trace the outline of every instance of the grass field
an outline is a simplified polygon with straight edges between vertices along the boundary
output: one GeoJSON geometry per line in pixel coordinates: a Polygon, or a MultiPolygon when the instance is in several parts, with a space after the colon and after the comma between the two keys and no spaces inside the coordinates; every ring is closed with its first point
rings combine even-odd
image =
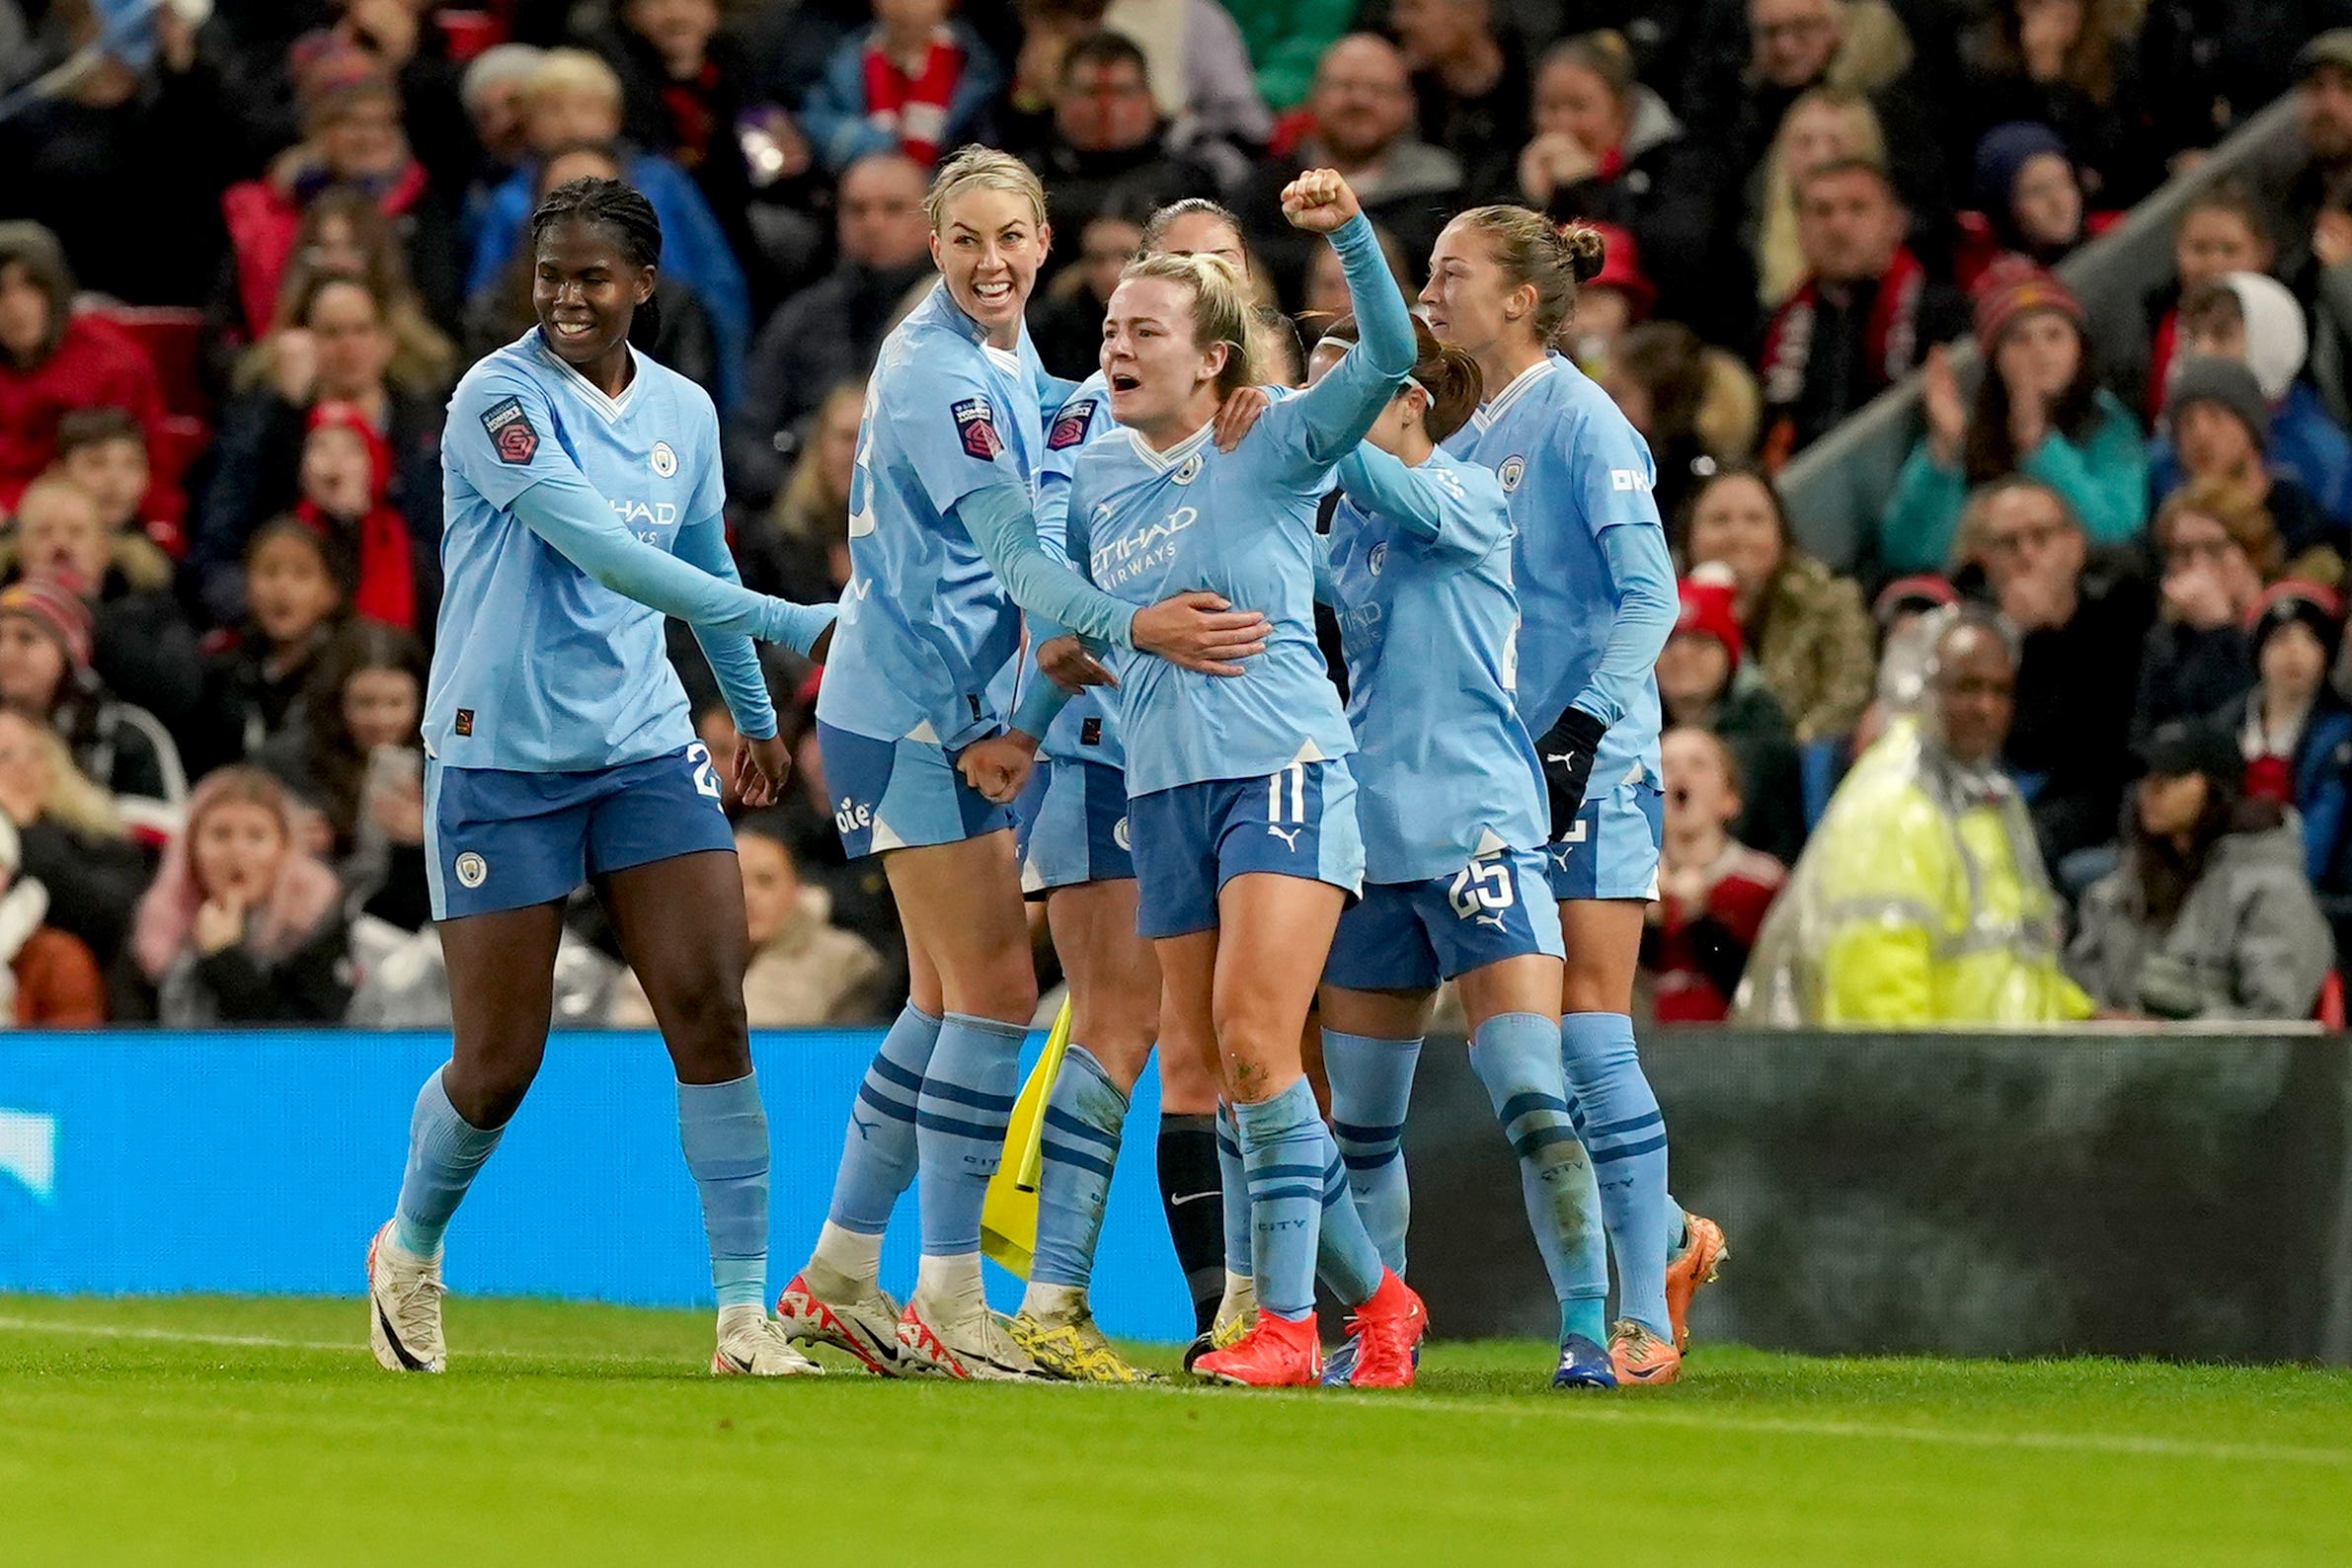
{"type": "Polygon", "coordinates": [[[0,1295],[0,1562],[14,1564],[349,1563],[1808,1563],[2310,1564],[2352,1561],[2352,1376],[2338,1371],[1808,1359],[1714,1347],[1695,1356],[1682,1387],[1611,1396],[1557,1396],[1542,1386],[1547,1346],[1488,1343],[1432,1347],[1417,1390],[1393,1395],[891,1384],[853,1374],[781,1384],[706,1378],[703,1315],[516,1300],[452,1300],[453,1372],[436,1379],[381,1374],[366,1357],[359,1301],[225,1298],[88,1300],[0,1295]]]}

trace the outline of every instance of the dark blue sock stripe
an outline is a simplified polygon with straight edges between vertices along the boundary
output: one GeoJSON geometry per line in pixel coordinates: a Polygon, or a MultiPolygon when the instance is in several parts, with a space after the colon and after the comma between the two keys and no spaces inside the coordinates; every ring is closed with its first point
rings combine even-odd
{"type": "Polygon", "coordinates": [[[1015,1104],[1015,1096],[993,1094],[933,1076],[925,1078],[921,1092],[928,1097],[1009,1116],[1015,1104]]]}
{"type": "Polygon", "coordinates": [[[1227,1155],[1238,1159],[1242,1157],[1242,1150],[1237,1142],[1220,1131],[1215,1137],[1220,1154],[1227,1155]]]}
{"type": "Polygon", "coordinates": [[[1523,1158],[1532,1158],[1543,1150],[1564,1142],[1578,1141],[1577,1136],[1573,1129],[1562,1123],[1529,1130],[1511,1137],[1510,1141],[1516,1153],[1523,1158]]]}
{"type": "Polygon", "coordinates": [[[1347,1169],[1353,1171],[1363,1171],[1379,1169],[1401,1158],[1401,1149],[1392,1145],[1385,1149],[1370,1153],[1358,1153],[1343,1149],[1341,1157],[1347,1169]]]}
{"type": "Polygon", "coordinates": [[[1091,1152],[1050,1139],[1043,1139],[1041,1145],[1041,1154],[1046,1161],[1061,1163],[1092,1172],[1107,1181],[1112,1178],[1113,1164],[1096,1156],[1091,1152]]]}
{"type": "Polygon", "coordinates": [[[920,1093],[923,1081],[922,1074],[908,1069],[890,1059],[885,1056],[878,1055],[869,1065],[869,1075],[879,1077],[911,1093],[920,1093]]]}
{"type": "Polygon", "coordinates": [[[1667,1137],[1662,1134],[1652,1139],[1607,1150],[1594,1150],[1591,1155],[1596,1165],[1611,1163],[1661,1149],[1667,1146],[1667,1137]]]}
{"type": "Polygon", "coordinates": [[[1318,1178],[1324,1174],[1325,1165],[1316,1163],[1285,1163],[1249,1167],[1246,1173],[1249,1181],[1302,1178],[1318,1178]]]}
{"type": "Polygon", "coordinates": [[[1116,1152],[1121,1142],[1119,1135],[1090,1125],[1057,1108],[1049,1106],[1043,1119],[1047,1127],[1116,1152]]]}
{"type": "Polygon", "coordinates": [[[856,1098],[882,1114],[903,1122],[913,1122],[916,1118],[916,1109],[913,1105],[890,1099],[876,1091],[874,1086],[869,1083],[861,1085],[856,1098]]]}
{"type": "Polygon", "coordinates": [[[1563,1100],[1539,1091],[1529,1091],[1514,1095],[1506,1101],[1498,1114],[1498,1120],[1507,1126],[1521,1117],[1534,1112],[1545,1111],[1565,1115],[1571,1110],[1563,1100]]]}
{"type": "Polygon", "coordinates": [[[1262,1190],[1253,1186],[1250,1197],[1253,1203],[1269,1203],[1298,1198],[1319,1205],[1324,1201],[1324,1194],[1319,1188],[1303,1186],[1287,1186],[1262,1190]]]}
{"type": "Polygon", "coordinates": [[[1394,1142],[1400,1138],[1405,1127],[1401,1123],[1391,1126],[1366,1125],[1335,1121],[1330,1124],[1336,1138],[1364,1143],[1394,1142]]]}
{"type": "Polygon", "coordinates": [[[1652,1126],[1663,1126],[1663,1117],[1659,1111],[1654,1111],[1601,1126],[1581,1129],[1592,1138],[1603,1138],[1626,1135],[1646,1129],[1652,1126]]]}
{"type": "Polygon", "coordinates": [[[915,1120],[918,1130],[926,1130],[974,1139],[992,1144],[1000,1144],[1005,1137],[1006,1124],[1000,1121],[991,1127],[950,1117],[926,1110],[918,1112],[915,1120]]]}

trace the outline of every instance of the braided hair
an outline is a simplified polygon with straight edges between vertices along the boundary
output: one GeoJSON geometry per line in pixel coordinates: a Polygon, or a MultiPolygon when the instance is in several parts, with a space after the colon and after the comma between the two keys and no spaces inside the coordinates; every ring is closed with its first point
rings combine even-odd
{"type": "MultiPolygon", "coordinates": [[[[574,221],[604,227],[618,241],[624,258],[635,268],[658,268],[664,241],[659,218],[649,198],[622,181],[587,177],[571,181],[548,192],[530,216],[529,241],[535,251],[545,231],[561,222],[574,221]]],[[[629,341],[640,349],[650,348],[659,332],[658,303],[651,296],[633,311],[629,341]]]]}

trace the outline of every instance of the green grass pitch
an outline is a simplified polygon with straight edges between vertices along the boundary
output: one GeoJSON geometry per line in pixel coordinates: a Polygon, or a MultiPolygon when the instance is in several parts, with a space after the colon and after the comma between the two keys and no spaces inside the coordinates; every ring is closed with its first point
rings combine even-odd
{"type": "Polygon", "coordinates": [[[452,1299],[453,1372],[438,1378],[385,1375],[366,1357],[358,1299],[153,1298],[100,1301],[0,1295],[0,1561],[9,1564],[559,1564],[913,1563],[1525,1564],[2320,1564],[2352,1561],[2352,1374],[2306,1370],[1808,1359],[1706,1346],[1680,1388],[1563,1397],[1542,1386],[1550,1351],[1538,1344],[1438,1344],[1428,1352],[1419,1389],[1392,1394],[892,1384],[854,1374],[789,1382],[708,1379],[704,1315],[517,1300],[452,1299]]]}

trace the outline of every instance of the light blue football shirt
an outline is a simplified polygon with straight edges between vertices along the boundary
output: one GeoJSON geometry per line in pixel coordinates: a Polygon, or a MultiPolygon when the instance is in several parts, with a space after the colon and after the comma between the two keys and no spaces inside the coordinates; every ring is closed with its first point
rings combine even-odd
{"type": "Polygon", "coordinates": [[[1315,387],[1270,406],[1233,452],[1219,452],[1210,424],[1163,452],[1127,428],[1081,447],[1070,490],[1067,525],[1071,556],[1099,588],[1140,607],[1192,589],[1216,591],[1236,607],[1260,611],[1272,624],[1266,649],[1232,678],[1194,672],[1131,648],[1113,648],[1131,799],[1190,783],[1264,776],[1294,763],[1347,755],[1356,745],[1316,642],[1312,607],[1317,569],[1315,511],[1332,467],[1359,443],[1413,364],[1412,324],[1368,222],[1360,214],[1333,235],[1361,324],[1362,340],[1315,387]]]}
{"type": "MultiPolygon", "coordinates": [[[[1077,387],[1048,422],[1044,450],[1037,468],[1035,518],[1040,545],[1051,555],[1069,562],[1066,527],[1070,482],[1079,452],[1090,441],[1118,428],[1111,414],[1106,382],[1099,371],[1077,387]]],[[[1070,698],[1040,742],[1041,758],[1089,761],[1124,768],[1125,753],[1118,727],[1116,697],[1091,689],[1070,698]]],[[[1033,617],[1030,634],[1034,640],[1055,629],[1040,626],[1033,617]]],[[[1042,679],[1029,660],[1023,680],[1042,679]]]]}
{"type": "Polygon", "coordinates": [[[1513,694],[1520,611],[1512,585],[1513,531],[1506,497],[1493,473],[1439,450],[1417,468],[1367,444],[1338,465],[1342,494],[1329,533],[1331,601],[1339,619],[1350,682],[1347,711],[1357,742],[1358,810],[1370,883],[1409,883],[1451,874],[1475,857],[1508,848],[1538,849],[1549,835],[1533,745],[1516,711],[1513,694]]]}
{"type": "MultiPolygon", "coordinates": [[[[1514,582],[1522,612],[1518,706],[1527,731],[1540,737],[1591,686],[1617,612],[1617,593],[1600,536],[1610,526],[1662,527],[1654,497],[1655,469],[1648,447],[1604,390],[1567,359],[1553,353],[1495,393],[1445,445],[1448,452],[1493,471],[1507,496],[1517,536],[1514,582]]],[[[1607,712],[1590,697],[1584,705],[1608,726],[1590,777],[1595,792],[1658,775],[1659,703],[1654,675],[1646,672],[1625,693],[1621,713],[1607,712]]]]}
{"type": "Polygon", "coordinates": [[[1044,441],[1040,405],[1041,366],[1024,329],[1015,351],[988,348],[984,331],[958,308],[941,282],[885,341],[868,386],[852,479],[849,529],[852,570],[821,692],[817,715],[829,726],[876,740],[913,739],[953,749],[996,731],[1009,705],[1020,615],[954,509],[967,497],[1002,485],[1030,488],[1044,441]]]}
{"type": "MultiPolygon", "coordinates": [[[[810,638],[767,615],[799,609],[741,588],[725,542],[717,417],[699,385],[638,353],[631,382],[613,399],[548,350],[536,328],[470,368],[452,394],[443,441],[445,586],[422,730],[430,753],[446,766],[539,772],[614,767],[674,752],[695,741],[683,690],[666,655],[663,612],[621,590],[638,586],[691,618],[744,734],[774,735],[775,717],[746,631],[807,647],[810,638]]],[[[798,611],[822,624],[830,612],[798,611]]]]}

